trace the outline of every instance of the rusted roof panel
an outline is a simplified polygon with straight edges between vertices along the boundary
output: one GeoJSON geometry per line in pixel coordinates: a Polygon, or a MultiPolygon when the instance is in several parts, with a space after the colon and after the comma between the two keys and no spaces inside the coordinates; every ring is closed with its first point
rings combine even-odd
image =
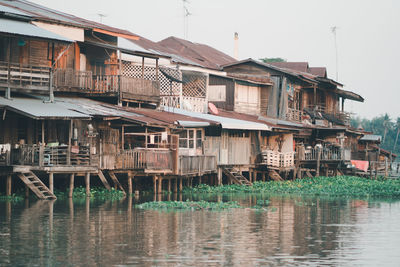
{"type": "Polygon", "coordinates": [[[308,62],[271,62],[267,64],[269,64],[280,68],[284,68],[298,71],[303,72],[308,72],[309,68],[308,62]]]}
{"type": "Polygon", "coordinates": [[[236,62],[236,60],[230,56],[216,49],[204,44],[195,43],[172,36],[158,42],[158,44],[167,49],[174,54],[190,60],[203,67],[211,69],[220,70],[221,66],[232,62],[236,62]]]}

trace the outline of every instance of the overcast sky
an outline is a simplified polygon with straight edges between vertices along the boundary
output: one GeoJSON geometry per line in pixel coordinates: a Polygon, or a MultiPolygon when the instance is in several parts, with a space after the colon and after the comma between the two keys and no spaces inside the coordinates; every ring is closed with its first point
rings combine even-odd
{"type": "MultiPolygon", "coordinates": [[[[191,15],[188,20],[188,40],[207,44],[230,55],[233,55],[233,32],[239,32],[239,59],[249,58],[258,59],[264,57],[281,57],[291,61],[308,61],[311,66],[327,66],[329,78],[336,78],[335,47],[331,27],[337,26],[338,67],[338,81],[344,84],[346,89],[360,94],[365,98],[365,102],[360,104],[347,100],[344,108],[361,116],[370,118],[387,112],[393,118],[400,116],[400,88],[398,80],[400,68],[400,1],[394,0],[358,0],[240,0],[188,0],[187,7],[191,15]]],[[[129,30],[157,42],[169,36],[184,37],[183,0],[94,0],[31,0],[34,2],[90,20],[100,21],[98,13],[107,15],[101,20],[105,24],[129,30]]]]}

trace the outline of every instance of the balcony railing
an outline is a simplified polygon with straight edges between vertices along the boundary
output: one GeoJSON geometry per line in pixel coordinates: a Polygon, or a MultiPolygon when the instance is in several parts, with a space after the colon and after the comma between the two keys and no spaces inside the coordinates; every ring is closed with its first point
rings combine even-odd
{"type": "Polygon", "coordinates": [[[267,165],[268,166],[280,168],[283,167],[293,167],[294,165],[294,152],[281,152],[270,150],[263,150],[261,154],[261,164],[267,165]]]}
{"type": "Polygon", "coordinates": [[[21,88],[33,90],[49,90],[50,78],[50,68],[46,66],[37,66],[5,62],[0,62],[0,86],[4,87],[21,88]]]}
{"type": "Polygon", "coordinates": [[[179,157],[179,171],[180,175],[198,174],[200,175],[205,173],[209,173],[216,172],[217,168],[216,156],[212,155],[205,155],[189,156],[183,155],[179,157]]]}
{"type": "Polygon", "coordinates": [[[56,69],[54,72],[54,76],[53,80],[54,84],[54,87],[60,89],[64,88],[67,89],[74,88],[84,90],[91,90],[93,85],[92,71],[79,71],[72,69],[56,69]]]}
{"type": "Polygon", "coordinates": [[[320,104],[318,105],[311,105],[307,107],[308,111],[313,111],[321,113],[321,115],[324,115],[325,114],[334,118],[340,121],[345,125],[347,126],[350,125],[351,113],[343,111],[335,110],[328,110],[324,104],[320,104]]]}
{"type": "Polygon", "coordinates": [[[67,145],[53,146],[29,145],[19,145],[18,148],[13,148],[9,151],[5,151],[4,153],[0,153],[0,165],[13,165],[36,166],[42,167],[61,166],[90,166],[95,165],[90,153],[90,146],[72,146],[70,150],[67,145]]]}
{"type": "Polygon", "coordinates": [[[320,160],[336,160],[340,161],[345,159],[345,150],[340,148],[329,148],[325,147],[319,148],[313,147],[315,148],[307,148],[303,150],[301,150],[299,154],[299,158],[300,160],[309,161],[314,161],[318,160],[318,156],[320,160]]]}
{"type": "Polygon", "coordinates": [[[169,149],[155,149],[135,148],[137,149],[125,150],[117,155],[117,168],[126,169],[142,170],[146,172],[157,171],[172,172],[173,168],[172,155],[172,151],[169,149]]]}
{"type": "Polygon", "coordinates": [[[287,109],[286,118],[288,120],[297,122],[301,122],[303,114],[303,111],[290,108],[287,109]]]}

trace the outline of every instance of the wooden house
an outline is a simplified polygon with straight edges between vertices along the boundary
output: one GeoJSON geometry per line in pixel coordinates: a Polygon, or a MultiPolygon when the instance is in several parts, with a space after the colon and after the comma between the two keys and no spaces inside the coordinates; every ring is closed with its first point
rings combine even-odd
{"type": "Polygon", "coordinates": [[[0,10],[7,8],[7,12],[1,13],[3,29],[0,30],[1,68],[1,79],[0,84],[3,90],[8,87],[12,91],[24,92],[35,89],[36,93],[48,94],[51,96],[70,93],[91,97],[106,99],[113,103],[132,103],[159,105],[160,86],[158,79],[158,64],[159,54],[135,47],[124,46],[129,40],[141,38],[132,33],[86,20],[45,8],[39,5],[23,1],[1,1],[0,10]],[[140,57],[142,62],[138,71],[141,75],[131,76],[124,72],[122,55],[129,55],[140,57]],[[153,74],[156,80],[149,80],[145,75],[144,63],[145,59],[156,62],[153,74]]]}
{"type": "MultiPolygon", "coordinates": [[[[236,74],[243,74],[250,75],[254,77],[264,77],[271,78],[274,84],[269,95],[268,110],[268,116],[300,122],[305,121],[315,124],[328,126],[329,123],[343,125],[348,125],[349,121],[348,114],[344,112],[344,99],[349,99],[362,102],[363,98],[355,93],[338,88],[342,86],[341,84],[325,77],[320,77],[311,73],[311,71],[303,72],[309,69],[307,64],[301,68],[297,66],[294,68],[290,61],[283,67],[279,67],[250,59],[248,59],[223,66],[223,70],[229,75],[236,74]],[[342,100],[342,110],[340,110],[339,103],[340,97],[342,100]]],[[[313,72],[317,74],[320,72],[313,72]]]]}

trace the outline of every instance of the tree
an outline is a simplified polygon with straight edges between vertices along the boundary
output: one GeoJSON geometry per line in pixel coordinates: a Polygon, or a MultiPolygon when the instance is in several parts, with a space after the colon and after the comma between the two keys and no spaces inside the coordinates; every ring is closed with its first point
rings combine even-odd
{"type": "Polygon", "coordinates": [[[285,62],[288,60],[278,57],[274,58],[260,58],[259,60],[265,63],[281,62],[285,62]]]}
{"type": "Polygon", "coordinates": [[[395,151],[399,135],[400,131],[400,117],[398,117],[396,123],[396,127],[397,129],[395,141],[393,147],[393,151],[395,151]]]}
{"type": "Polygon", "coordinates": [[[391,123],[391,120],[388,114],[386,113],[384,116],[383,121],[384,133],[382,143],[384,144],[385,142],[387,133],[391,123]]]}

